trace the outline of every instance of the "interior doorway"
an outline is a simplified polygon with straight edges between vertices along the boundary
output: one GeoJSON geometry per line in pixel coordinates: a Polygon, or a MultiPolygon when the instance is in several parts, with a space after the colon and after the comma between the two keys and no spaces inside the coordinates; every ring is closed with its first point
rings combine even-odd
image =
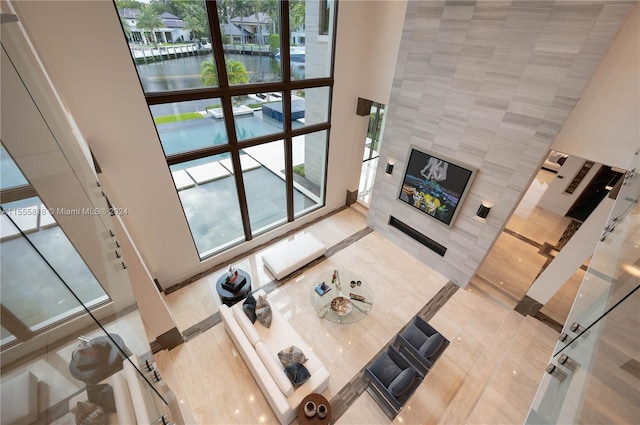
{"type": "Polygon", "coordinates": [[[375,175],[381,146],[382,133],[385,114],[385,105],[373,101],[369,116],[369,122],[366,139],[358,193],[358,201],[368,207],[370,203],[372,191],[375,179],[375,175]]]}
{"type": "MultiPolygon", "coordinates": [[[[566,210],[552,205],[549,200],[555,198],[549,187],[560,185],[565,188],[570,177],[574,175],[574,168],[583,164],[586,160],[552,152],[539,171],[486,258],[477,271],[474,280],[476,284],[489,285],[503,294],[506,300],[515,306],[525,295],[538,276],[548,265],[582,223],[565,213],[571,204],[566,205],[566,210]]],[[[571,276],[571,277],[540,311],[547,322],[557,325],[564,324],[583,279],[588,261],[571,276]]],[[[579,199],[580,194],[576,193],[574,198],[579,199]]],[[[589,179],[596,178],[589,175],[589,179]]]]}
{"type": "Polygon", "coordinates": [[[569,209],[566,216],[570,217],[583,223],[589,215],[593,212],[598,205],[609,193],[618,182],[624,175],[622,172],[609,166],[602,166],[594,177],[569,209]]]}

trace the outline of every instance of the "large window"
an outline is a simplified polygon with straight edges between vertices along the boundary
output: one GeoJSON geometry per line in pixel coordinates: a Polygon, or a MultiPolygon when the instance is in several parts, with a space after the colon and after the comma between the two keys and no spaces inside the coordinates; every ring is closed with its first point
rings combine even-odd
{"type": "Polygon", "coordinates": [[[108,302],[109,298],[53,217],[3,146],[0,146],[0,203],[2,210],[0,217],[0,280],[2,297],[0,305],[2,324],[2,345],[15,341],[17,336],[23,342],[35,334],[85,311],[76,296],[89,308],[108,302]]]}
{"type": "Polygon", "coordinates": [[[332,1],[291,1],[257,0],[131,2],[116,0],[125,36],[138,71],[144,92],[198,252],[204,258],[324,206],[327,155],[330,125],[330,102],[333,83],[333,56],[336,3],[332,1]]]}

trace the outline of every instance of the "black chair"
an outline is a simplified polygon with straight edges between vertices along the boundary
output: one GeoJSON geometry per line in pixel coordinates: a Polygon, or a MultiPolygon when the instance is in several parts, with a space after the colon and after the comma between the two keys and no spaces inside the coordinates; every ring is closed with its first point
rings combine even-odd
{"type": "Polygon", "coordinates": [[[389,418],[394,419],[407,402],[424,379],[424,375],[414,368],[406,358],[393,346],[389,346],[372,364],[365,368],[364,373],[369,383],[367,390],[383,409],[389,418]]]}
{"type": "Polygon", "coordinates": [[[399,348],[400,352],[405,355],[420,372],[424,374],[433,367],[433,365],[450,343],[445,337],[420,317],[416,316],[408,327],[401,333],[396,338],[394,345],[399,348]]]}

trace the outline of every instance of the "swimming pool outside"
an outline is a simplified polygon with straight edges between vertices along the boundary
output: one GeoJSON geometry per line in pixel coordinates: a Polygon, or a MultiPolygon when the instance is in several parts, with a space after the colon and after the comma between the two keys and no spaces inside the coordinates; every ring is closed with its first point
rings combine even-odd
{"type": "MultiPolygon", "coordinates": [[[[157,125],[158,133],[166,156],[228,143],[228,137],[224,120],[207,117],[197,119],[157,125]]],[[[251,116],[235,117],[236,132],[240,140],[282,132],[282,123],[269,119],[262,119],[261,112],[256,112],[251,116]]]]}

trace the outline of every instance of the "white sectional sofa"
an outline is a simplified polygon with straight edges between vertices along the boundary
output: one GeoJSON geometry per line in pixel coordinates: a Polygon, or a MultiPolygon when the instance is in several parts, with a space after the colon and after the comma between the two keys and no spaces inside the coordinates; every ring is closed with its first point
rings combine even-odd
{"type": "MultiPolygon", "coordinates": [[[[253,324],[242,309],[242,301],[231,307],[220,305],[220,312],[225,328],[244,360],[261,390],[281,424],[290,424],[297,416],[297,409],[303,398],[310,393],[320,393],[328,386],[330,374],[320,360],[310,349],[304,340],[275,307],[271,304],[272,320],[270,328],[265,327],[257,321],[253,324]],[[285,373],[283,367],[278,358],[277,353],[291,346],[296,346],[303,351],[308,360],[304,364],[311,374],[310,378],[298,388],[294,388],[285,373]]],[[[263,290],[255,292],[254,296],[257,300],[260,295],[265,295],[263,290]]]]}
{"type": "Polygon", "coordinates": [[[325,254],[326,247],[309,233],[303,233],[290,240],[286,240],[278,243],[265,251],[262,255],[263,263],[268,269],[277,279],[281,279],[317,258],[325,254]]]}

